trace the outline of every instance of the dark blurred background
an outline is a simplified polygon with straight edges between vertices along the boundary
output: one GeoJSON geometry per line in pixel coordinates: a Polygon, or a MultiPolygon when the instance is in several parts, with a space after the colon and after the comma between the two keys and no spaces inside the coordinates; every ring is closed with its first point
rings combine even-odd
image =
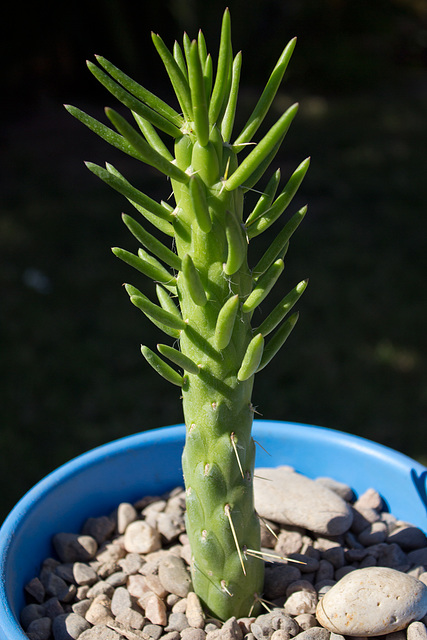
{"type": "MultiPolygon", "coordinates": [[[[424,0],[230,0],[235,51],[244,50],[239,128],[253,106],[286,41],[297,34],[299,43],[272,112],[272,119],[295,100],[302,104],[275,165],[281,167],[284,181],[302,159],[311,154],[312,166],[288,215],[307,201],[310,209],[288,252],[281,293],[274,292],[262,312],[305,276],[311,283],[299,305],[301,316],[297,328],[276,361],[258,376],[253,400],[263,417],[321,425],[361,435],[395,448],[427,464],[426,420],[427,400],[427,292],[427,6],[424,0]]],[[[121,284],[128,281],[152,291],[151,285],[112,256],[110,246],[135,247],[119,216],[122,211],[133,213],[131,206],[87,171],[82,161],[112,162],[137,186],[157,199],[169,197],[169,186],[161,176],[113,150],[69,116],[61,104],[72,103],[103,119],[102,106],[116,103],[86,70],[85,59],[99,52],[166,100],[170,95],[166,74],[151,43],[150,30],[160,33],[170,47],[185,29],[193,37],[202,26],[211,52],[217,55],[219,26],[225,3],[214,0],[135,2],[128,0],[88,2],[11,4],[3,21],[2,39],[0,271],[1,294],[0,467],[0,520],[26,490],[48,472],[89,448],[138,431],[182,421],[178,391],[150,372],[138,349],[141,342],[154,346],[160,335],[129,302],[121,284]]],[[[273,226],[269,237],[259,239],[258,251],[278,232],[273,226]]]]}

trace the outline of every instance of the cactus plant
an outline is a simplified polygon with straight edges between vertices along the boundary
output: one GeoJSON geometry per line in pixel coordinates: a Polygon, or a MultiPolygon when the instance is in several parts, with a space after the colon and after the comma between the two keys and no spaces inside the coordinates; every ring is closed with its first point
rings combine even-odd
{"type": "Polygon", "coordinates": [[[97,55],[97,64],[87,62],[91,73],[130,111],[135,121],[133,125],[115,110],[106,108],[106,114],[114,129],[98,121],[75,107],[67,105],[68,111],[114,147],[164,173],[171,181],[176,206],[155,201],[130,184],[110,163],[103,167],[87,162],[88,169],[121,194],[169,241],[170,248],[132,217],[123,214],[123,221],[142,246],[136,255],[118,247],[112,250],[116,256],[156,282],[157,303],[132,285],[125,285],[132,303],[173,340],[173,345],[157,344],[159,355],[147,346],[142,346],[142,354],[158,373],[181,389],[186,435],[183,461],[187,506],[187,530],[191,545],[193,587],[208,611],[220,619],[248,615],[263,591],[263,561],[260,552],[260,522],[254,510],[253,489],[255,446],[251,433],[254,409],[250,401],[255,373],[263,369],[280,349],[297,321],[297,313],[285,318],[307,286],[305,279],[283,298],[259,326],[253,327],[253,314],[279,278],[290,238],[304,217],[307,208],[299,209],[284,225],[255,266],[248,267],[249,242],[270,227],[287,208],[307,171],[309,159],[303,160],[278,194],[280,169],[272,175],[251,212],[244,218],[245,194],[254,188],[273,160],[299,107],[293,104],[255,145],[253,139],[272,103],[296,44],[293,38],[285,48],[244,128],[232,141],[242,59],[240,52],[233,58],[228,9],[223,16],[216,73],[202,31],[194,41],[184,34],[182,48],[176,41],[171,52],[158,34],[151,37],[165,67],[178,102],[178,111],[137,83],[104,58],[97,55]],[[164,141],[165,134],[174,140],[173,154],[164,141]]]}

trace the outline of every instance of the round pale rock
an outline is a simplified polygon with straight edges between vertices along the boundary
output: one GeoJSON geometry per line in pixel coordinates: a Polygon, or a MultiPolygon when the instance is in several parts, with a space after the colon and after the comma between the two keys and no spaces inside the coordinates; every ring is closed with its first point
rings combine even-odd
{"type": "Polygon", "coordinates": [[[126,529],[124,536],[124,547],[128,553],[133,553],[148,554],[161,548],[161,541],[159,533],[143,520],[139,520],[130,523],[126,529]]]}
{"type": "Polygon", "coordinates": [[[258,468],[254,479],[255,509],[260,516],[283,524],[300,526],[313,532],[328,535],[339,535],[347,531],[352,524],[353,514],[349,505],[336,493],[323,485],[308,478],[296,472],[289,467],[278,467],[276,468],[258,468]]]}
{"type": "Polygon", "coordinates": [[[332,632],[348,636],[364,636],[368,637],[382,635],[405,629],[412,622],[420,619],[427,613],[427,587],[414,577],[390,568],[382,567],[369,567],[355,570],[345,576],[330,589],[320,601],[317,607],[316,616],[321,625],[332,632]]]}

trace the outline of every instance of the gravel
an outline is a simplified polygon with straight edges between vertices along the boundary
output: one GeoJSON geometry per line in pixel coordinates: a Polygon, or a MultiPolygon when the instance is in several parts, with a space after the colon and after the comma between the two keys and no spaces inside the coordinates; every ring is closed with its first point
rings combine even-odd
{"type": "MultiPolygon", "coordinates": [[[[259,617],[232,618],[222,623],[205,615],[197,595],[192,591],[189,568],[191,552],[184,526],[185,492],[179,487],[165,495],[145,497],[133,504],[121,503],[112,514],[86,520],[80,532],[58,532],[52,540],[57,557],[45,559],[39,573],[25,586],[27,604],[21,612],[21,624],[30,640],[289,640],[343,640],[344,636],[329,631],[320,624],[315,615],[317,603],[340,579],[357,569],[368,567],[389,567],[408,574],[427,585],[427,539],[423,532],[409,523],[399,521],[384,509],[384,500],[373,488],[356,499],[351,488],[330,478],[320,478],[312,482],[325,498],[322,503],[321,525],[316,521],[317,533],[302,526],[267,519],[268,528],[262,525],[262,549],[277,556],[266,563],[264,595],[266,608],[259,617]],[[332,534],[328,518],[333,519],[340,508],[340,532],[332,534]],[[325,513],[328,503],[326,491],[335,495],[329,516],[325,513]],[[305,564],[292,563],[292,558],[305,564]]],[[[419,621],[412,621],[405,630],[383,635],[386,640],[427,640],[427,614],[419,621]]]]}

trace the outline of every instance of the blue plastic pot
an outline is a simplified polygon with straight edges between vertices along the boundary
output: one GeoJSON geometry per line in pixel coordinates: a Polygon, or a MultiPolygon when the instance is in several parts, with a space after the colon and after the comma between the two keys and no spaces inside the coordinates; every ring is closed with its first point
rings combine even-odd
{"type": "MultiPolygon", "coordinates": [[[[181,456],[185,433],[184,427],[180,425],[146,432],[118,440],[90,451],[64,465],[46,477],[25,495],[6,519],[0,531],[0,640],[23,640],[27,638],[19,624],[19,613],[24,604],[24,585],[39,572],[41,561],[52,554],[51,541],[53,534],[61,531],[78,532],[86,518],[110,513],[121,501],[135,501],[145,495],[160,494],[182,483],[181,456]]],[[[256,421],[254,427],[254,437],[270,455],[259,446],[257,453],[257,466],[274,466],[289,464],[310,477],[326,475],[347,483],[359,494],[373,486],[385,499],[392,513],[404,520],[411,522],[426,531],[427,527],[427,500],[426,493],[427,469],[413,460],[388,448],[358,437],[323,428],[282,422],[256,421]]]]}

